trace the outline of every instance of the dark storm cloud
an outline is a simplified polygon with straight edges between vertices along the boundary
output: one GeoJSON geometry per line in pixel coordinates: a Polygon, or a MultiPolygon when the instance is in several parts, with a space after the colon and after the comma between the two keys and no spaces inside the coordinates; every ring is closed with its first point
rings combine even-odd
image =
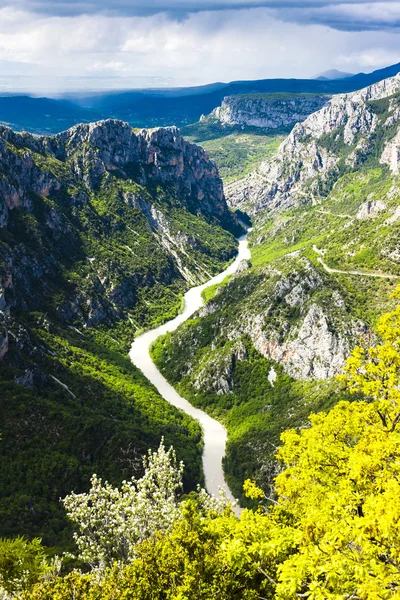
{"type": "Polygon", "coordinates": [[[278,19],[295,23],[318,24],[326,25],[336,29],[351,31],[360,30],[376,30],[384,28],[396,28],[400,26],[400,14],[399,3],[382,0],[367,2],[363,0],[341,0],[340,2],[323,0],[147,0],[0,0],[0,7],[10,6],[38,13],[56,16],[71,16],[87,14],[106,14],[116,16],[150,16],[164,11],[175,19],[184,19],[188,14],[206,11],[241,10],[264,7],[271,9],[278,19]]]}

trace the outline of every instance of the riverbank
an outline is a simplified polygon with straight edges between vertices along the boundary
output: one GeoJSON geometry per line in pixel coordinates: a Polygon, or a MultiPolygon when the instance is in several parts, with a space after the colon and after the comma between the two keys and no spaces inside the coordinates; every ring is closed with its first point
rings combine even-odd
{"type": "Polygon", "coordinates": [[[187,400],[180,396],[159,371],[153,362],[150,355],[150,345],[160,336],[175,330],[195,313],[203,304],[202,292],[208,287],[222,282],[226,276],[234,274],[237,270],[242,260],[250,259],[250,253],[246,234],[239,239],[238,253],[234,261],[222,272],[212,278],[208,282],[190,289],[184,296],[184,311],[172,320],[139,336],[132,344],[129,356],[134,365],[140,369],[167,402],[180,409],[190,416],[198,420],[203,428],[204,442],[203,459],[203,466],[206,488],[210,494],[217,495],[220,488],[224,489],[230,500],[234,499],[226,483],[222,466],[222,460],[225,455],[225,449],[227,438],[227,433],[223,425],[208,415],[203,411],[191,405],[187,400]]]}

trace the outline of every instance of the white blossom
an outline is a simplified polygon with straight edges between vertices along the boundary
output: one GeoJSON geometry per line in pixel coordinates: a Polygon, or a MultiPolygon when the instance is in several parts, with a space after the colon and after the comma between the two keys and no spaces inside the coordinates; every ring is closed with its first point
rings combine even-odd
{"type": "Polygon", "coordinates": [[[166,452],[162,439],[158,451],[153,453],[149,451],[143,462],[145,472],[142,478],[137,481],[134,477],[129,481],[123,481],[120,489],[115,488],[95,475],[91,477],[91,488],[88,493],[77,494],[72,493],[63,500],[68,516],[78,527],[78,532],[74,535],[81,558],[95,568],[102,569],[116,562],[127,562],[134,558],[136,544],[145,539],[154,536],[156,532],[168,530],[180,516],[178,501],[178,493],[182,487],[183,463],[177,464],[175,452],[172,447],[166,452]]]}

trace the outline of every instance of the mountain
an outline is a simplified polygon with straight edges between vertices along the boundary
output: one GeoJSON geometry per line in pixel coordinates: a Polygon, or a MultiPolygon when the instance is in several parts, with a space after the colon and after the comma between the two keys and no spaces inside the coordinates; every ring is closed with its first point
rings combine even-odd
{"type": "MultiPolygon", "coordinates": [[[[250,212],[256,212],[265,207],[270,211],[289,208],[298,204],[301,197],[301,203],[310,202],[321,195],[323,189],[338,172],[342,173],[368,160],[372,151],[381,153],[378,157],[378,164],[391,161],[390,147],[384,144],[392,135],[398,119],[396,96],[400,90],[400,75],[351,94],[335,96],[327,106],[296,126],[280,148],[277,157],[272,161],[262,164],[259,169],[230,193],[230,204],[243,206],[248,203],[250,212]],[[375,137],[379,137],[380,145],[376,148],[375,137]],[[393,95],[392,101],[387,99],[393,95]]],[[[394,162],[391,166],[392,173],[397,173],[398,167],[394,162]]],[[[395,162],[396,156],[394,147],[393,156],[395,162]]]]}
{"type": "Polygon", "coordinates": [[[43,536],[44,544],[64,548],[73,541],[59,498],[72,491],[86,490],[93,472],[116,484],[142,470],[141,457],[149,447],[157,448],[163,435],[187,465],[184,480],[187,491],[201,481],[201,433],[198,424],[166,403],[129,360],[127,352],[134,336],[143,328],[172,317],[179,311],[184,290],[220,271],[235,254],[237,245],[234,235],[242,230],[228,208],[216,167],[201,148],[185,141],[175,127],[135,133],[127,123],[111,120],[75,126],[59,135],[42,138],[0,127],[0,424],[0,475],[2,490],[0,497],[0,535],[22,534],[43,536]]]}
{"type": "Polygon", "coordinates": [[[192,402],[224,421],[229,433],[225,469],[235,494],[240,495],[244,478],[252,476],[267,490],[277,467],[273,457],[281,432],[288,427],[305,427],[309,412],[327,410],[347,395],[336,378],[351,350],[357,343],[367,346],[375,341],[373,330],[377,317],[396,302],[389,296],[400,281],[399,229],[400,209],[399,167],[400,163],[400,74],[359,91],[334,97],[330,103],[295,126],[274,155],[243,180],[225,186],[229,205],[251,214],[254,226],[250,236],[252,258],[243,264],[239,273],[209,294],[207,304],[193,319],[157,342],[153,350],[154,359],[167,378],[192,402]]]}
{"type": "Polygon", "coordinates": [[[331,69],[318,74],[314,77],[315,79],[320,80],[333,80],[349,78],[354,76],[354,74],[340,71],[336,69],[331,69]]]}
{"type": "Polygon", "coordinates": [[[7,95],[5,96],[0,96],[0,109],[1,123],[19,130],[24,130],[39,134],[49,132],[58,132],[66,129],[78,123],[87,122],[96,120],[96,112],[92,110],[81,107],[75,103],[65,100],[60,100],[45,98],[36,98],[28,96],[17,96],[7,95]]]}
{"type": "Polygon", "coordinates": [[[328,103],[330,96],[324,95],[319,96],[304,94],[299,95],[285,94],[261,94],[241,94],[225,97],[220,106],[213,110],[209,116],[201,119],[202,122],[219,123],[223,126],[255,127],[267,130],[281,130],[286,128],[290,129],[296,123],[302,120],[328,103]]]}
{"type": "Polygon", "coordinates": [[[270,93],[311,94],[320,95],[350,92],[397,74],[400,70],[400,63],[368,74],[362,73],[346,79],[331,80],[301,79],[270,79],[250,81],[237,81],[223,84],[219,83],[193,88],[181,88],[165,90],[137,90],[129,91],[66,95],[65,99],[52,100],[49,105],[48,98],[28,98],[19,96],[7,96],[0,98],[0,110],[1,122],[12,125],[17,130],[26,129],[34,133],[56,133],[75,123],[93,121],[110,117],[124,120],[136,127],[152,127],[170,125],[183,126],[198,121],[203,114],[207,115],[223,102],[224,97],[239,94],[270,93]],[[29,113],[23,110],[29,101],[29,113]]]}

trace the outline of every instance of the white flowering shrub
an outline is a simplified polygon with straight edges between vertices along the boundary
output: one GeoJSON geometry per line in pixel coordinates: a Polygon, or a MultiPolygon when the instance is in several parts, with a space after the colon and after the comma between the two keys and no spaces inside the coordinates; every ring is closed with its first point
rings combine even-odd
{"type": "Polygon", "coordinates": [[[235,508],[236,504],[231,502],[222,488],[219,488],[218,496],[211,496],[205,489],[198,486],[197,491],[197,502],[199,510],[203,513],[204,516],[222,516],[228,508],[233,509],[235,508]]]}
{"type": "Polygon", "coordinates": [[[79,550],[79,557],[93,567],[102,569],[116,562],[128,562],[134,558],[136,544],[145,539],[154,536],[156,532],[168,530],[180,516],[180,510],[178,504],[178,493],[182,487],[183,463],[177,464],[176,455],[172,447],[166,451],[162,440],[157,451],[153,453],[150,451],[143,461],[145,472],[142,478],[122,482],[121,489],[115,488],[94,475],[91,480],[91,488],[88,493],[80,494],[72,493],[63,500],[69,518],[77,525],[78,529],[74,536],[79,550]]]}

